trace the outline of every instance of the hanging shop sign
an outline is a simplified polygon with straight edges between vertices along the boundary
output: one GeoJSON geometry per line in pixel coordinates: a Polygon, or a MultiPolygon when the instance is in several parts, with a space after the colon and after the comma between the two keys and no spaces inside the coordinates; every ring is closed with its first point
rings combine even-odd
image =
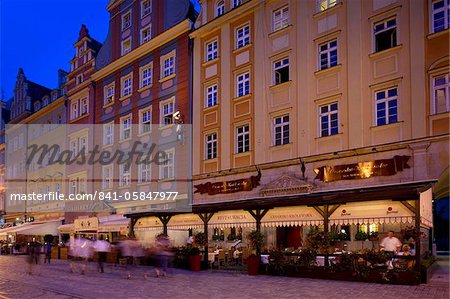
{"type": "Polygon", "coordinates": [[[407,163],[411,156],[402,156],[395,156],[390,159],[383,159],[372,161],[341,165],[333,166],[323,166],[314,170],[316,174],[315,178],[325,182],[329,182],[343,180],[364,179],[379,176],[390,176],[411,167],[407,163]]]}
{"type": "Polygon", "coordinates": [[[98,230],[98,218],[96,217],[91,217],[89,218],[83,218],[75,219],[74,223],[75,225],[75,230],[78,231],[83,231],[98,230]]]}
{"type": "Polygon", "coordinates": [[[213,182],[215,183],[209,182],[193,186],[197,189],[193,192],[196,193],[212,195],[228,193],[232,193],[244,191],[250,191],[260,185],[261,173],[259,170],[257,176],[252,176],[248,178],[221,182],[213,182]]]}

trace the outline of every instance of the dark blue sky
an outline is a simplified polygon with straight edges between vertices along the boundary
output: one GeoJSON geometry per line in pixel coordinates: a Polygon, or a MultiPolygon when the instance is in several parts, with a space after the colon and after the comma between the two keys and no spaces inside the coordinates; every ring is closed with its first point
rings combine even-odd
{"type": "Polygon", "coordinates": [[[70,70],[69,62],[74,55],[73,45],[77,39],[81,24],[86,24],[92,37],[103,43],[108,31],[109,14],[105,8],[109,0],[0,0],[0,18],[1,22],[0,49],[0,66],[1,70],[0,81],[0,86],[4,92],[6,100],[12,97],[15,80],[19,67],[23,68],[26,76],[30,80],[50,88],[57,88],[57,69],[70,70]]]}

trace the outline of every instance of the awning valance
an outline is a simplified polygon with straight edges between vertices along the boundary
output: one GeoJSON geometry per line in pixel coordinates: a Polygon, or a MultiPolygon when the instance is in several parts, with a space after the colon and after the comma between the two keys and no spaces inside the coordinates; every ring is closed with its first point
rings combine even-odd
{"type": "Polygon", "coordinates": [[[314,225],[323,225],[323,219],[321,216],[314,208],[305,206],[299,206],[297,207],[284,207],[276,208],[269,210],[261,222],[263,227],[280,227],[291,226],[314,225]]]}
{"type": "Polygon", "coordinates": [[[203,227],[203,223],[199,216],[195,214],[179,214],[181,215],[176,215],[171,218],[168,224],[168,229],[194,229],[201,228],[203,227]]]}
{"type": "Polygon", "coordinates": [[[118,214],[112,214],[114,215],[100,216],[99,219],[98,232],[114,232],[127,231],[130,223],[130,219],[126,218],[122,215],[118,214]]]}
{"type": "Polygon", "coordinates": [[[134,228],[135,231],[141,231],[156,230],[160,230],[163,226],[162,222],[156,217],[143,217],[138,220],[135,225],[134,228]]]}
{"type": "Polygon", "coordinates": [[[208,226],[215,228],[240,227],[255,227],[256,223],[255,219],[251,216],[249,212],[242,210],[231,210],[229,211],[223,211],[215,213],[209,221],[208,226]]]}
{"type": "MultiPolygon", "coordinates": [[[[339,207],[330,217],[329,223],[331,224],[349,225],[354,224],[369,224],[376,223],[380,224],[385,223],[414,223],[414,214],[408,208],[398,201],[381,200],[379,201],[374,201],[351,203],[339,206],[339,207]]],[[[408,202],[413,206],[414,202],[408,202]]]]}
{"type": "Polygon", "coordinates": [[[69,223],[71,224],[64,224],[59,226],[58,229],[60,233],[66,233],[64,234],[73,233],[75,231],[75,227],[73,223],[69,223]]]}

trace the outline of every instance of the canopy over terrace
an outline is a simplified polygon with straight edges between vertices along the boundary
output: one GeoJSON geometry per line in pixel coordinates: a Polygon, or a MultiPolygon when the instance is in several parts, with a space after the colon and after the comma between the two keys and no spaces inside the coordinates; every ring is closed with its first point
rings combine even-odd
{"type": "MultiPolygon", "coordinates": [[[[277,196],[265,196],[249,199],[203,204],[193,204],[192,213],[197,214],[203,223],[206,235],[209,222],[215,214],[221,211],[242,210],[246,211],[254,218],[256,229],[260,230],[261,226],[280,225],[292,225],[290,221],[275,220],[271,222],[267,220],[266,215],[277,214],[269,210],[282,207],[300,207],[314,209],[320,217],[314,215],[309,219],[305,218],[298,224],[324,224],[324,229],[328,231],[328,225],[341,222],[360,221],[366,222],[377,221],[404,221],[414,223],[416,228],[424,227],[431,227],[431,218],[427,210],[431,210],[431,186],[437,180],[425,180],[393,184],[341,189],[308,192],[300,194],[277,196]],[[394,214],[383,217],[376,215],[361,217],[336,218],[337,214],[333,216],[337,209],[345,205],[351,206],[355,203],[371,202],[369,201],[385,201],[396,208],[401,207],[403,215],[399,217],[394,214]],[[421,196],[422,192],[428,196],[421,196]]],[[[141,218],[153,216],[158,217],[163,225],[163,232],[167,233],[167,225],[172,217],[183,213],[172,211],[158,212],[152,211],[129,213],[124,216],[131,218],[130,233],[133,233],[136,221],[141,218]]],[[[420,257],[420,251],[417,255],[420,257]]]]}

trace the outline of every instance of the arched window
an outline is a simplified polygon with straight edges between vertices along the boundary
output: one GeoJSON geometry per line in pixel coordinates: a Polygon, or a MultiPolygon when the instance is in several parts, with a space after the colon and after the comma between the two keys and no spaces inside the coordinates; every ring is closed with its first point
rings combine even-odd
{"type": "Polygon", "coordinates": [[[225,5],[224,1],[218,1],[216,4],[216,17],[218,17],[224,14],[225,12],[225,5]]]}
{"type": "Polygon", "coordinates": [[[47,96],[45,96],[42,100],[42,107],[44,107],[48,105],[49,101],[49,97],[47,96]]]}
{"type": "Polygon", "coordinates": [[[41,109],[41,103],[38,101],[36,101],[34,105],[35,112],[36,111],[37,111],[41,109]]]}

